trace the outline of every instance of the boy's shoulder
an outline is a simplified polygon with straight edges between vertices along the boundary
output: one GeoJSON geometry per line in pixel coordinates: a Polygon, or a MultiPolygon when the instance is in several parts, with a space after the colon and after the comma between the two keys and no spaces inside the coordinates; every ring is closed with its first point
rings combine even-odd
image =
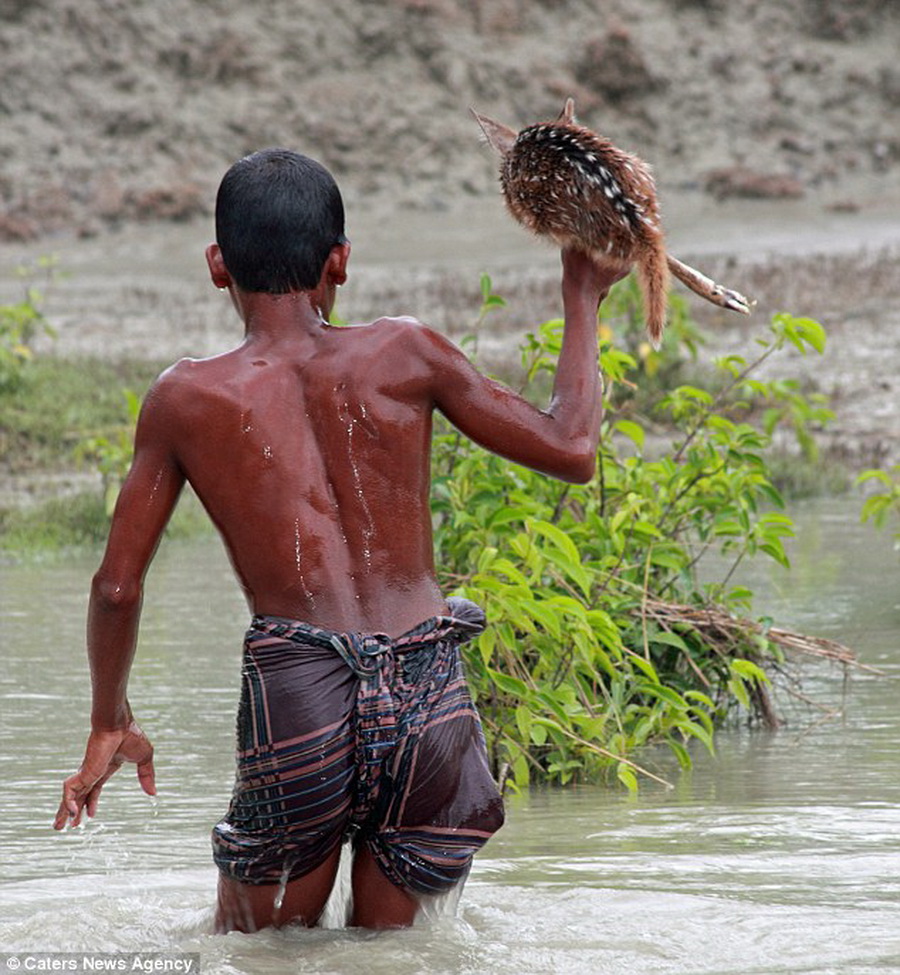
{"type": "Polygon", "coordinates": [[[410,347],[417,348],[424,353],[429,353],[455,347],[451,340],[440,332],[416,318],[411,316],[385,316],[374,321],[367,327],[387,340],[396,339],[402,340],[410,347]]]}
{"type": "Polygon", "coordinates": [[[158,395],[173,395],[188,386],[193,386],[209,372],[209,368],[206,364],[210,360],[194,358],[182,358],[168,367],[159,375],[151,388],[151,393],[158,395]]]}
{"type": "Polygon", "coordinates": [[[232,349],[206,357],[185,357],[176,361],[162,372],[156,380],[156,385],[166,388],[176,388],[212,382],[224,375],[235,370],[240,364],[243,351],[240,346],[232,349]]]}
{"type": "Polygon", "coordinates": [[[223,355],[206,358],[182,358],[171,365],[161,373],[149,389],[145,402],[154,406],[156,410],[178,408],[197,399],[199,393],[204,389],[215,389],[228,370],[223,355]]]}
{"type": "Polygon", "coordinates": [[[452,343],[443,335],[414,316],[384,316],[365,324],[343,326],[335,330],[339,336],[345,335],[358,342],[361,348],[366,348],[374,352],[383,353],[387,350],[402,351],[406,353],[416,353],[430,359],[435,352],[452,343]]]}
{"type": "Polygon", "coordinates": [[[431,330],[415,317],[402,315],[397,316],[382,316],[368,323],[345,326],[354,332],[380,338],[388,338],[414,335],[431,330]]]}

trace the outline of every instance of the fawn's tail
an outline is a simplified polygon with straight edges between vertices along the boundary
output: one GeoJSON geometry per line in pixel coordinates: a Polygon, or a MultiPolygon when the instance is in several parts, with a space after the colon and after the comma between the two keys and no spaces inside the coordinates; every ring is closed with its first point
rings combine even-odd
{"type": "Polygon", "coordinates": [[[664,244],[661,239],[656,246],[645,251],[637,265],[638,274],[644,299],[644,311],[648,334],[654,348],[659,348],[666,322],[669,275],[664,244]]]}
{"type": "Polygon", "coordinates": [[[667,261],[669,270],[680,281],[697,294],[716,305],[748,315],[756,302],[735,291],[724,288],[702,273],[668,255],[667,261]]]}

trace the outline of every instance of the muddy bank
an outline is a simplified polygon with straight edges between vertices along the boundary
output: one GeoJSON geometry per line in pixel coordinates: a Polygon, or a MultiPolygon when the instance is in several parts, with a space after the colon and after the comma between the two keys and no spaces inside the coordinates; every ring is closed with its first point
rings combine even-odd
{"type": "Polygon", "coordinates": [[[26,240],[64,231],[92,235],[113,227],[158,220],[187,221],[209,212],[217,179],[232,160],[263,145],[286,144],[322,159],[341,179],[352,209],[387,200],[391,207],[438,211],[491,195],[495,169],[466,110],[471,105],[514,126],[556,115],[567,95],[575,95],[581,119],[652,163],[661,187],[705,189],[720,198],[751,196],[789,199],[814,192],[831,205],[855,208],[854,179],[896,181],[900,159],[897,112],[900,107],[900,5],[884,0],[608,0],[260,0],[252,5],[233,0],[0,0],[0,239],[26,240]]]}

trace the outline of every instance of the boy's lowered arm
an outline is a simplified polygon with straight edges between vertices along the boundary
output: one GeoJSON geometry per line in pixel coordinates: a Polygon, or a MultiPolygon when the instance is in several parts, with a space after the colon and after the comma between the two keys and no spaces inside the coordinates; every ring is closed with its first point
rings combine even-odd
{"type": "Polygon", "coordinates": [[[141,607],[144,576],[184,484],[184,477],[169,447],[168,424],[155,391],[151,392],[141,413],[135,439],[135,452],[132,465],[117,502],[104,558],[93,579],[88,614],[87,643],[92,685],[91,731],[80,770],[65,780],[62,800],[53,826],[60,830],[70,821],[77,825],[84,811],[93,817],[103,785],[125,761],[135,762],[142,789],[149,794],[155,794],[152,746],[134,720],[125,693],[135,650],[141,607]]]}

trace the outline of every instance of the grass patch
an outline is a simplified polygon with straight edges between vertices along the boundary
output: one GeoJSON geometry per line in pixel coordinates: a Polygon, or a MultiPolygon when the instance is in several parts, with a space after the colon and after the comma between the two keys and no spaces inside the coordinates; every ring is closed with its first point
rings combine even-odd
{"type": "MultiPolygon", "coordinates": [[[[124,389],[132,390],[140,399],[167,363],[135,360],[107,361],[91,358],[64,359],[46,355],[28,362],[15,389],[0,392],[0,472],[39,475],[44,472],[69,470],[78,465],[78,447],[91,437],[104,436],[130,423],[124,389]]],[[[49,500],[36,506],[0,508],[0,549],[8,554],[43,553],[104,545],[109,526],[102,490],[49,500]]],[[[186,489],[167,530],[168,537],[193,536],[213,531],[208,519],[193,491],[186,489]]]]}
{"type": "MultiPolygon", "coordinates": [[[[17,556],[24,554],[38,555],[75,549],[103,547],[110,527],[102,494],[91,492],[50,500],[34,507],[0,509],[0,551],[17,556]]],[[[172,538],[195,537],[213,533],[214,529],[201,504],[192,491],[187,487],[166,530],[166,536],[172,538]]]]}
{"type": "Polygon", "coordinates": [[[35,553],[100,545],[105,538],[109,525],[102,496],[98,494],[80,494],[60,499],[53,499],[37,506],[21,509],[16,508],[0,510],[0,550],[16,553],[29,552],[35,553]]]}
{"type": "Polygon", "coordinates": [[[30,362],[15,390],[0,393],[0,467],[12,472],[26,472],[32,470],[57,470],[74,465],[76,447],[85,438],[108,430],[127,420],[127,407],[122,391],[127,388],[142,396],[163,367],[162,363],[123,360],[119,362],[102,361],[94,358],[65,359],[44,355],[30,362]]]}

